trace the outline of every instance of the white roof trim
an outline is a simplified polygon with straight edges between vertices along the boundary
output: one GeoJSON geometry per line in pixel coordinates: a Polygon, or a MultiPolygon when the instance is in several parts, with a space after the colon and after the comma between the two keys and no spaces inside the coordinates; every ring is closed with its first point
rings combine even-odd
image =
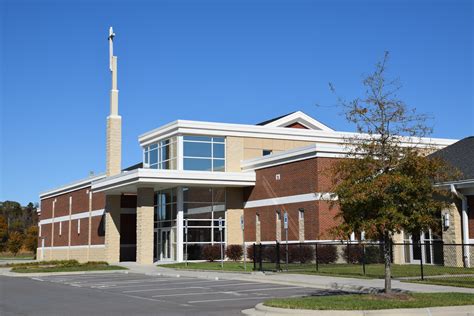
{"type": "Polygon", "coordinates": [[[264,125],[264,126],[275,127],[285,127],[294,123],[299,123],[305,126],[310,129],[326,131],[334,131],[334,130],[322,123],[318,121],[306,114],[300,111],[298,111],[291,114],[285,116],[281,118],[264,125]]]}
{"type": "Polygon", "coordinates": [[[104,173],[99,175],[95,176],[84,179],[78,180],[74,182],[46,191],[40,194],[40,200],[63,194],[81,189],[90,186],[93,181],[96,181],[102,179],[106,177],[104,173]]]}
{"type": "MultiPolygon", "coordinates": [[[[367,135],[356,133],[320,130],[315,130],[291,128],[267,126],[236,124],[196,121],[178,120],[138,136],[139,142],[142,147],[163,139],[182,134],[195,135],[223,136],[246,137],[289,140],[295,140],[306,141],[325,144],[344,144],[346,138],[363,137],[367,135]]],[[[453,139],[429,138],[422,138],[418,140],[423,144],[428,144],[436,146],[438,148],[443,148],[457,141],[453,139]]]]}
{"type": "Polygon", "coordinates": [[[256,177],[254,172],[214,172],[192,171],[165,170],[153,169],[144,169],[140,168],[127,172],[123,172],[119,175],[103,179],[92,183],[92,190],[95,192],[114,190],[122,188],[135,188],[151,185],[205,185],[228,186],[234,186],[238,187],[247,186],[254,186],[256,177]]]}
{"type": "Polygon", "coordinates": [[[302,147],[286,151],[257,158],[241,161],[241,169],[245,171],[250,170],[255,170],[269,167],[294,162],[319,157],[342,158],[347,156],[348,150],[345,146],[333,146],[311,145],[306,147],[302,147]]]}

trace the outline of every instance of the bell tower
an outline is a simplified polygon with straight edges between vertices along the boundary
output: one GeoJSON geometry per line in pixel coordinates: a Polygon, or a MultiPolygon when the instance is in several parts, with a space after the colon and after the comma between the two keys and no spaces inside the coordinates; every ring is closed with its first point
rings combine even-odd
{"type": "Polygon", "coordinates": [[[107,119],[106,153],[106,176],[112,176],[121,173],[121,117],[118,112],[118,95],[119,91],[117,88],[117,56],[113,56],[113,43],[115,34],[110,26],[108,39],[109,43],[109,68],[111,72],[111,79],[112,79],[110,95],[110,113],[107,119]]]}

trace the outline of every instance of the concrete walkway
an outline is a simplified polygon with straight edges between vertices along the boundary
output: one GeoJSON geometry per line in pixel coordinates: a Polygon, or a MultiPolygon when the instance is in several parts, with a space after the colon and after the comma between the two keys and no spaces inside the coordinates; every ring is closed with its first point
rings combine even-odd
{"type": "Polygon", "coordinates": [[[403,309],[368,310],[353,311],[335,310],[311,310],[289,309],[274,308],[265,306],[262,304],[258,304],[255,308],[242,311],[242,314],[252,316],[275,316],[292,315],[337,316],[364,316],[373,315],[402,316],[474,316],[474,305],[423,308],[403,309]]]}
{"type": "MultiPolygon", "coordinates": [[[[336,289],[348,291],[365,292],[377,292],[384,288],[384,280],[380,279],[368,279],[346,278],[316,275],[293,274],[281,273],[268,273],[256,272],[242,273],[230,272],[208,271],[198,271],[166,268],[165,265],[158,266],[152,265],[141,265],[131,262],[119,264],[128,268],[131,272],[156,275],[159,274],[164,275],[216,279],[228,279],[271,283],[287,285],[294,285],[312,288],[325,289],[336,289]]],[[[447,286],[431,285],[401,282],[397,280],[392,280],[392,289],[400,291],[423,292],[427,293],[438,292],[451,292],[470,293],[474,294],[474,289],[447,286]]]]}

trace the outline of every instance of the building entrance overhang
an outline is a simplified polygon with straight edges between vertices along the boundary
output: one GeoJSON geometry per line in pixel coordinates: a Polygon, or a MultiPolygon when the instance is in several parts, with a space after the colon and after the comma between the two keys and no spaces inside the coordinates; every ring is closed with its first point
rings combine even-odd
{"type": "Polygon", "coordinates": [[[135,170],[123,172],[119,175],[104,178],[92,183],[92,188],[93,192],[103,192],[108,195],[112,195],[126,193],[136,193],[138,188],[148,187],[152,188],[156,191],[173,187],[178,186],[237,187],[255,186],[255,172],[252,171],[239,173],[235,172],[217,172],[195,171],[162,170],[156,169],[135,169],[135,170]]]}

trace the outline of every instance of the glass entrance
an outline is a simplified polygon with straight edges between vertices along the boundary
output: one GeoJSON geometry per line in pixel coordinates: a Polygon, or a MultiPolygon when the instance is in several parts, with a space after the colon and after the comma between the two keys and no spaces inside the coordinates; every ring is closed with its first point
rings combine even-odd
{"type": "Polygon", "coordinates": [[[158,229],[155,233],[155,239],[157,243],[155,248],[157,251],[156,255],[156,259],[160,261],[172,260],[173,259],[172,248],[172,236],[171,229],[169,228],[161,228],[163,229],[158,229]]]}

